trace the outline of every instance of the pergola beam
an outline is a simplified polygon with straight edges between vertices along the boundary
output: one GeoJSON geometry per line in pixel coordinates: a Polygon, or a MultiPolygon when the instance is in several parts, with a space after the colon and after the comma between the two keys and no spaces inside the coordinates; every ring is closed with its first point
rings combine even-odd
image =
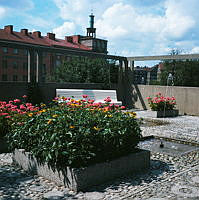
{"type": "Polygon", "coordinates": [[[128,62],[129,61],[142,61],[157,60],[180,60],[199,59],[199,54],[183,54],[179,55],[167,55],[151,56],[143,56],[127,57],[128,62]]]}

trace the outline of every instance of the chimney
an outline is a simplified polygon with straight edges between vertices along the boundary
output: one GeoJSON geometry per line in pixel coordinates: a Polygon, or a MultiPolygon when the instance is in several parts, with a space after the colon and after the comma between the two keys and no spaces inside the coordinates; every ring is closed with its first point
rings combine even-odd
{"type": "Polygon", "coordinates": [[[8,33],[12,34],[13,32],[13,25],[6,25],[8,26],[4,26],[4,30],[8,33]]]}
{"type": "Polygon", "coordinates": [[[36,38],[41,38],[41,32],[39,31],[35,31],[34,33],[33,31],[33,36],[38,37],[36,38]]]}
{"type": "Polygon", "coordinates": [[[24,35],[28,35],[28,29],[21,29],[21,33],[24,35]]]}
{"type": "Polygon", "coordinates": [[[79,43],[80,41],[80,35],[76,35],[72,36],[73,38],[73,43],[79,43]]]}
{"type": "Polygon", "coordinates": [[[73,37],[71,36],[65,36],[65,40],[68,42],[73,43],[73,37]]]}
{"type": "Polygon", "coordinates": [[[55,34],[53,33],[47,33],[47,37],[52,40],[55,40],[55,34]]]}

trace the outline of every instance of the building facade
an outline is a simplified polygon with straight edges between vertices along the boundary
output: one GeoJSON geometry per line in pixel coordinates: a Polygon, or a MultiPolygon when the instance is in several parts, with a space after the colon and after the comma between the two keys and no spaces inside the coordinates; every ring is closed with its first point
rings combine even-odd
{"type": "Polygon", "coordinates": [[[156,65],[154,66],[150,68],[151,67],[145,67],[147,66],[143,67],[137,66],[134,68],[134,83],[139,84],[149,85],[150,84],[154,81],[157,81],[158,77],[158,65],[156,65]]]}
{"type": "Polygon", "coordinates": [[[67,50],[74,55],[81,55],[80,51],[81,52],[93,52],[103,54],[107,54],[107,40],[103,40],[96,37],[96,30],[94,27],[94,16],[92,13],[90,16],[90,26],[87,30],[87,35],[85,36],[77,35],[67,36],[63,39],[56,38],[56,34],[48,32],[46,36],[42,36],[40,31],[30,32],[29,33],[28,29],[23,29],[19,32],[14,31],[12,25],[5,26],[3,29],[0,29],[0,42],[2,42],[0,46],[0,81],[28,82],[30,82],[30,73],[33,67],[37,76],[36,81],[38,81],[38,73],[40,74],[39,77],[41,82],[45,82],[49,76],[53,73],[54,69],[58,66],[64,61],[70,62],[71,54],[61,53],[58,50],[56,53],[56,48],[59,49],[67,50]],[[12,43],[14,47],[8,46],[8,42],[10,44],[12,43]],[[50,50],[51,48],[55,49],[52,53],[50,50]],[[17,48],[17,46],[23,46],[23,48],[17,48]],[[43,48],[47,50],[39,50],[43,48]],[[35,46],[38,51],[35,51],[35,46]]]}

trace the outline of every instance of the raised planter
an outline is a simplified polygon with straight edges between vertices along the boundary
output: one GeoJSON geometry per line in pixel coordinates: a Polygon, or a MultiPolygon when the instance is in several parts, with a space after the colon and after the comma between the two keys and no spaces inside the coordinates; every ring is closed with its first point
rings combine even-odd
{"type": "Polygon", "coordinates": [[[139,152],[133,153],[128,155],[109,162],[100,163],[90,166],[83,168],[78,168],[80,169],[67,167],[59,171],[57,169],[53,170],[46,164],[42,164],[38,163],[34,156],[33,156],[28,152],[26,152],[22,149],[16,149],[13,154],[13,161],[20,166],[26,171],[42,176],[54,182],[59,185],[63,185],[66,187],[75,191],[86,190],[88,187],[93,186],[124,175],[148,169],[150,165],[150,152],[145,150],[140,150],[139,152]]]}
{"type": "Polygon", "coordinates": [[[179,112],[178,110],[166,110],[164,111],[149,111],[150,116],[156,118],[170,117],[174,117],[178,116],[179,112]]]}

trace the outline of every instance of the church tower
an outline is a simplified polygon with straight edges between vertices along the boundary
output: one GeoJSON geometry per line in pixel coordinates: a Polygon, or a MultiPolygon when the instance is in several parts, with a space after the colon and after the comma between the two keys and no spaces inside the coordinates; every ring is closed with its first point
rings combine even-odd
{"type": "Polygon", "coordinates": [[[87,36],[90,37],[96,38],[96,28],[94,28],[94,17],[95,17],[92,12],[89,16],[90,18],[90,26],[91,27],[87,28],[87,36]]]}
{"type": "Polygon", "coordinates": [[[108,41],[103,39],[97,38],[96,37],[96,28],[94,28],[94,17],[95,17],[92,12],[89,16],[90,20],[89,21],[89,27],[85,30],[87,30],[87,32],[86,36],[80,36],[80,43],[88,47],[93,51],[95,52],[107,54],[108,53],[107,48],[107,43],[108,41]]]}

